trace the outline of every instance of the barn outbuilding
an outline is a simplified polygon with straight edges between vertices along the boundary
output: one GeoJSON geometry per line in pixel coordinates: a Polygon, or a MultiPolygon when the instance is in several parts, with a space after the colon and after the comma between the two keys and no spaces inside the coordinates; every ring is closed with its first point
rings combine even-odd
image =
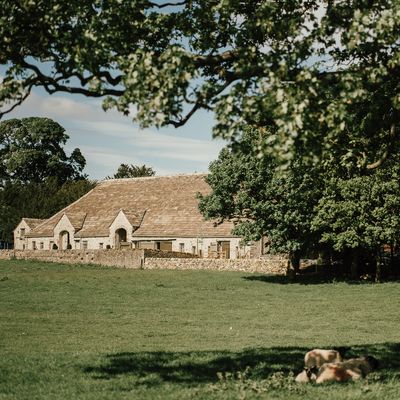
{"type": "Polygon", "coordinates": [[[240,238],[231,234],[234,223],[227,221],[217,225],[212,221],[205,221],[198,208],[197,193],[208,194],[211,190],[205,180],[205,174],[192,174],[188,175],[161,176],[126,179],[112,179],[99,182],[95,188],[76,201],[46,220],[23,219],[14,231],[15,248],[32,250],[39,249],[45,250],[60,249],[97,249],[146,248],[195,254],[201,257],[240,258],[250,256],[251,246],[242,246],[240,238]]]}

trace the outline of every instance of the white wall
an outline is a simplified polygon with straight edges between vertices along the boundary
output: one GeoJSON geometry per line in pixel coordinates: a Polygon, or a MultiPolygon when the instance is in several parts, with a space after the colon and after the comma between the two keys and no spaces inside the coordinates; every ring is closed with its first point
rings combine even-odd
{"type": "Polygon", "coordinates": [[[118,214],[112,223],[110,227],[110,229],[109,240],[107,244],[110,244],[112,248],[115,248],[115,232],[119,229],[125,229],[127,233],[127,242],[131,243],[132,241],[132,233],[133,229],[132,226],[125,215],[121,209],[118,214]]]}
{"type": "MultiPolygon", "coordinates": [[[[226,237],[228,238],[175,238],[172,242],[172,251],[179,252],[182,250],[180,244],[183,244],[184,250],[183,252],[193,254],[194,251],[196,255],[200,255],[200,250],[203,257],[209,257],[208,251],[210,246],[216,248],[217,242],[224,241],[230,241],[230,258],[233,259],[243,257],[247,251],[248,252],[250,248],[247,245],[245,248],[241,248],[240,243],[240,238],[226,237]]],[[[133,237],[132,241],[158,241],[163,240],[160,238],[158,239],[150,237],[133,237]]]]}
{"type": "Polygon", "coordinates": [[[85,248],[85,242],[88,250],[92,250],[101,249],[101,248],[106,249],[108,244],[109,246],[110,244],[109,237],[89,237],[85,238],[77,238],[75,239],[73,245],[72,243],[72,248],[77,250],[81,250],[85,248]]]}
{"type": "Polygon", "coordinates": [[[21,229],[25,229],[25,235],[31,231],[31,229],[28,225],[24,220],[21,220],[21,221],[17,226],[14,231],[14,248],[18,250],[27,249],[28,242],[26,237],[21,238],[21,229]]]}
{"type": "Polygon", "coordinates": [[[26,249],[33,250],[33,249],[40,250],[42,246],[44,250],[50,250],[54,241],[53,237],[40,237],[38,238],[28,238],[27,241],[27,245],[26,249]]]}
{"type": "Polygon", "coordinates": [[[56,225],[53,231],[54,233],[54,241],[60,250],[67,248],[65,247],[67,246],[62,246],[60,235],[61,232],[66,231],[69,233],[71,246],[74,242],[74,236],[75,230],[71,223],[70,222],[67,216],[64,214],[56,225]]]}

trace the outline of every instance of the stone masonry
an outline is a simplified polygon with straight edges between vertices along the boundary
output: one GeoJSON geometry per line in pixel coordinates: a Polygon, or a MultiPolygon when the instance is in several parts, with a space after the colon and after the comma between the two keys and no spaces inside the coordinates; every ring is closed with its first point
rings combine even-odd
{"type": "Polygon", "coordinates": [[[4,250],[0,251],[0,259],[16,259],[35,260],[47,262],[74,264],[90,264],[123,268],[142,269],[197,270],[238,271],[253,273],[284,275],[287,271],[287,259],[285,256],[275,255],[265,256],[259,259],[220,259],[198,258],[188,254],[172,252],[163,252],[151,250],[140,249],[140,250],[56,250],[52,251],[44,250],[25,251],[17,250],[4,250]]]}

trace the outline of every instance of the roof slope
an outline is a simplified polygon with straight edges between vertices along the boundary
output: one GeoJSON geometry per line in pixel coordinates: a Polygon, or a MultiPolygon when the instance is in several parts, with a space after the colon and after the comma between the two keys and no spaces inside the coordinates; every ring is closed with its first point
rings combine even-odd
{"type": "Polygon", "coordinates": [[[31,229],[35,228],[37,226],[44,221],[45,221],[45,219],[31,218],[22,218],[22,220],[24,220],[31,229]]]}
{"type": "Polygon", "coordinates": [[[47,220],[31,232],[31,236],[52,236],[54,227],[64,213],[68,216],[80,216],[74,229],[82,222],[81,228],[75,236],[79,237],[98,236],[108,236],[110,226],[120,210],[124,212],[131,224],[139,227],[134,233],[134,237],[230,237],[233,224],[229,221],[215,227],[213,222],[204,220],[198,209],[197,193],[208,194],[211,190],[204,179],[207,174],[193,174],[191,175],[178,175],[172,176],[106,180],[101,182],[92,190],[84,196],[47,220]]]}

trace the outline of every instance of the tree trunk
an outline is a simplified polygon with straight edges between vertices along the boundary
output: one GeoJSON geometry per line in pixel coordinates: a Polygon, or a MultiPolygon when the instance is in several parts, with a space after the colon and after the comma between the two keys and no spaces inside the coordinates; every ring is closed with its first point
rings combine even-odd
{"type": "Polygon", "coordinates": [[[359,254],[359,248],[358,250],[357,248],[353,250],[352,259],[350,270],[351,278],[353,279],[357,279],[359,278],[358,273],[359,254]]]}
{"type": "Polygon", "coordinates": [[[294,275],[299,273],[300,267],[300,253],[297,251],[291,251],[289,252],[288,267],[288,272],[291,271],[294,275]]]}
{"type": "Polygon", "coordinates": [[[375,281],[376,283],[380,283],[382,279],[382,272],[383,260],[381,250],[379,250],[377,251],[376,262],[375,281]]]}
{"type": "Polygon", "coordinates": [[[325,248],[321,248],[318,252],[317,267],[317,271],[319,270],[323,272],[324,275],[327,275],[329,271],[329,266],[331,266],[331,260],[329,251],[325,248]]]}

